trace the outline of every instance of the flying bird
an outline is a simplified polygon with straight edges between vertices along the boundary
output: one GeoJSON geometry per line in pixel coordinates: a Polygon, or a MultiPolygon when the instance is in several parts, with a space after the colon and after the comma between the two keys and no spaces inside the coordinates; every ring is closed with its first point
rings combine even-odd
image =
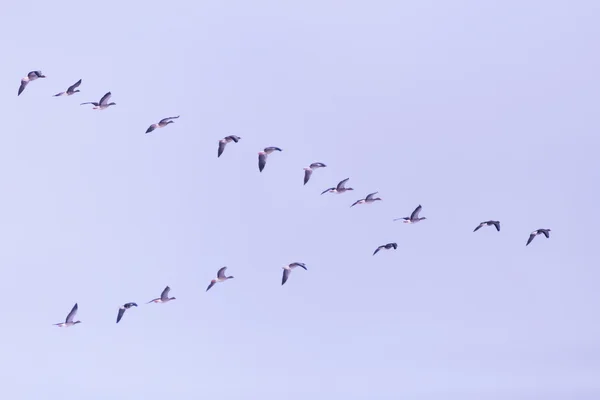
{"type": "Polygon", "coordinates": [[[530,244],[536,236],[542,234],[547,238],[549,238],[549,234],[551,231],[551,229],[537,229],[531,233],[526,244],[526,246],[530,244]]]}
{"type": "Polygon", "coordinates": [[[398,218],[394,219],[394,221],[401,220],[405,223],[409,223],[413,224],[426,219],[426,217],[423,217],[419,218],[419,214],[423,206],[419,205],[413,212],[410,217],[398,218]]]}
{"type": "Polygon", "coordinates": [[[218,153],[218,157],[220,157],[225,149],[226,145],[232,141],[236,143],[242,138],[235,135],[229,135],[231,136],[227,136],[219,141],[218,153]]]}
{"type": "Polygon", "coordinates": [[[373,256],[379,252],[381,250],[386,249],[384,250],[389,250],[393,248],[395,251],[397,248],[397,243],[387,243],[389,244],[379,246],[375,251],[374,250],[373,256]]]}
{"type": "Polygon", "coordinates": [[[27,74],[27,76],[21,79],[21,83],[18,92],[18,96],[22,93],[28,84],[30,82],[35,80],[39,78],[45,78],[47,77],[41,73],[43,72],[39,71],[32,71],[27,74]]]}
{"type": "Polygon", "coordinates": [[[82,83],[82,79],[79,79],[76,83],[70,86],[66,91],[55,94],[53,97],[66,96],[70,96],[78,92],[80,92],[80,90],[76,90],[80,85],[82,83]]]}
{"type": "Polygon", "coordinates": [[[308,182],[312,174],[315,169],[322,168],[326,167],[326,165],[320,162],[316,162],[311,164],[308,168],[304,168],[305,173],[304,174],[304,186],[308,182]]]}
{"type": "Polygon", "coordinates": [[[172,300],[174,300],[177,298],[173,297],[169,298],[169,294],[170,288],[168,285],[163,291],[161,294],[160,298],[156,298],[146,303],[146,304],[153,303],[166,303],[172,300]]]}
{"type": "Polygon", "coordinates": [[[340,194],[345,192],[348,191],[355,190],[352,188],[346,188],[345,185],[349,178],[346,178],[338,183],[337,187],[335,187],[329,188],[322,192],[321,195],[327,193],[335,193],[340,194]]]}
{"type": "Polygon", "coordinates": [[[294,262],[293,263],[286,265],[282,267],[284,271],[283,272],[282,281],[282,285],[284,285],[288,279],[291,272],[291,271],[297,267],[301,267],[305,270],[308,270],[307,269],[304,263],[294,262]]]}
{"type": "Polygon", "coordinates": [[[259,157],[258,158],[259,171],[262,172],[266,164],[267,158],[268,155],[275,151],[279,151],[279,152],[283,151],[280,148],[276,147],[266,147],[264,150],[258,153],[259,157]]]}
{"type": "Polygon", "coordinates": [[[474,230],[473,232],[475,232],[485,226],[492,226],[492,225],[496,227],[497,231],[500,231],[500,222],[498,221],[488,220],[490,221],[485,221],[480,223],[474,230]]]}
{"type": "Polygon", "coordinates": [[[114,102],[108,103],[108,101],[111,97],[111,92],[107,92],[100,100],[99,102],[89,102],[81,103],[80,105],[92,104],[94,105],[93,110],[103,110],[111,106],[116,105],[114,102]]]}
{"type": "Polygon", "coordinates": [[[375,202],[376,201],[381,201],[382,199],[378,197],[376,198],[373,196],[379,192],[375,192],[367,195],[366,198],[358,200],[351,205],[350,207],[352,207],[358,204],[371,204],[375,202]]]}
{"type": "Polygon", "coordinates": [[[225,271],[228,267],[222,267],[222,268],[218,270],[217,277],[216,279],[212,279],[210,284],[209,285],[206,290],[207,291],[210,289],[217,283],[223,282],[229,279],[233,279],[235,277],[231,276],[225,276],[225,271]]]}
{"type": "Polygon", "coordinates": [[[82,321],[73,321],[74,318],[78,310],[78,304],[76,303],[73,307],[72,309],[67,316],[65,322],[58,323],[53,325],[60,327],[68,327],[72,326],[81,322],[82,321]]]}
{"type": "Polygon", "coordinates": [[[137,307],[138,305],[134,302],[128,302],[130,303],[126,303],[122,306],[119,309],[117,318],[116,323],[120,323],[119,322],[122,318],[126,310],[130,309],[132,307],[137,307]]]}
{"type": "Polygon", "coordinates": [[[161,120],[157,123],[155,123],[151,125],[150,126],[145,133],[149,133],[153,131],[158,128],[162,128],[167,126],[169,124],[174,123],[173,119],[177,119],[181,116],[176,116],[174,117],[168,117],[161,120]]]}

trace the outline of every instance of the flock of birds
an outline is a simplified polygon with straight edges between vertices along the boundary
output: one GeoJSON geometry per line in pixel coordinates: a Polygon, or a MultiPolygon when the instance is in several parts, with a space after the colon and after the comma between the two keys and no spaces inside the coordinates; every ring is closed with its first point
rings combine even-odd
{"type": "MultiPolygon", "coordinates": [[[[270,146],[258,152],[258,163],[259,173],[264,170],[269,154],[282,151],[280,147],[270,146]]],[[[112,96],[111,92],[107,92],[98,102],[85,102],[80,105],[92,104],[94,110],[104,110],[117,104],[113,102],[108,102],[112,96]]],[[[22,79],[18,92],[19,97],[31,81],[47,77],[40,71],[31,71],[22,79]]],[[[82,321],[74,321],[79,306],[76,302],[64,321],[53,325],[60,327],[70,327],[82,321]]],[[[299,267],[307,271],[306,264],[299,262],[294,262],[283,266],[282,285],[286,283],[292,271],[299,267]]],[[[221,157],[227,145],[232,142],[237,143],[241,140],[241,136],[231,135],[219,140],[218,145],[217,157],[221,157]]],[[[408,224],[414,224],[426,219],[426,217],[419,217],[422,207],[418,205],[409,217],[395,218],[393,221],[401,220],[408,224]]],[[[341,194],[355,189],[345,186],[350,178],[346,178],[333,187],[324,190],[321,194],[330,193],[341,194]]],[[[235,278],[231,276],[226,276],[226,267],[221,267],[217,273],[217,277],[211,280],[206,290],[210,290],[214,285],[235,278]]],[[[164,118],[148,127],[145,133],[150,133],[157,129],[165,127],[175,122],[179,116],[164,118]]],[[[304,168],[304,186],[308,183],[314,171],[328,166],[323,163],[315,162],[304,168]]],[[[146,303],[166,303],[176,299],[175,297],[169,297],[170,287],[166,286],[160,296],[146,303]]],[[[82,82],[81,78],[65,91],[57,93],[53,97],[71,96],[79,92],[78,88],[82,82]]],[[[369,193],[365,198],[355,201],[350,207],[362,204],[371,204],[382,199],[374,196],[379,192],[369,193]]],[[[116,322],[120,322],[126,310],[139,306],[134,302],[128,302],[121,306],[118,311],[116,322]]],[[[547,238],[549,238],[551,229],[538,229],[530,233],[526,246],[530,244],[536,236],[543,234],[547,238]]],[[[486,226],[493,226],[500,232],[500,221],[490,220],[479,223],[473,233],[486,226]]],[[[383,250],[397,250],[397,243],[388,243],[377,247],[372,256],[383,250]]]]}

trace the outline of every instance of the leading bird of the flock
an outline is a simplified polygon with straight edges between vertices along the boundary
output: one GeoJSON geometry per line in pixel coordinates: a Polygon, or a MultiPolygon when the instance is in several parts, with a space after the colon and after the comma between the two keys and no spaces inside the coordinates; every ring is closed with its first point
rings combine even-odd
{"type": "Polygon", "coordinates": [[[181,116],[176,116],[174,117],[168,117],[161,120],[157,123],[152,124],[146,131],[145,133],[149,133],[153,131],[158,128],[162,128],[167,126],[169,124],[174,123],[173,119],[177,119],[181,116]]]}
{"type": "Polygon", "coordinates": [[[395,221],[399,220],[403,220],[404,223],[408,223],[413,224],[426,219],[426,217],[420,217],[419,219],[419,214],[423,206],[419,205],[413,212],[410,217],[397,218],[393,220],[395,221]]]}
{"type": "Polygon", "coordinates": [[[379,192],[375,192],[369,194],[363,199],[358,200],[351,205],[350,207],[352,207],[359,204],[371,204],[375,202],[376,201],[382,201],[382,199],[378,197],[376,198],[373,196],[379,192]]]}
{"type": "Polygon", "coordinates": [[[76,302],[72,309],[67,316],[65,322],[58,323],[53,325],[60,327],[68,327],[72,326],[81,322],[82,321],[76,320],[78,321],[73,321],[74,318],[78,310],[78,305],[76,302]]]}
{"type": "Polygon", "coordinates": [[[241,139],[241,137],[234,135],[229,135],[219,141],[218,152],[218,157],[220,157],[225,149],[226,145],[232,141],[236,143],[241,139]]]}
{"type": "Polygon", "coordinates": [[[389,250],[393,248],[395,251],[397,248],[397,243],[387,243],[389,244],[379,246],[375,251],[374,250],[373,256],[378,253],[381,249],[389,250]]]}
{"type": "Polygon", "coordinates": [[[293,262],[293,263],[286,265],[281,268],[283,268],[282,285],[284,285],[288,279],[291,272],[291,271],[297,267],[301,267],[305,270],[308,270],[307,269],[304,263],[297,262],[293,262]]]}
{"type": "Polygon", "coordinates": [[[229,279],[233,279],[235,277],[231,276],[225,276],[225,272],[227,268],[228,267],[223,267],[218,270],[217,277],[216,279],[212,279],[211,282],[207,288],[206,291],[210,290],[213,286],[217,283],[223,282],[229,279]]]}
{"type": "Polygon", "coordinates": [[[329,188],[322,192],[321,195],[327,193],[333,193],[340,194],[345,192],[355,190],[352,188],[346,188],[345,185],[350,178],[343,179],[345,180],[340,181],[336,187],[329,188]]]}
{"type": "Polygon", "coordinates": [[[111,92],[107,92],[100,100],[99,102],[86,102],[79,104],[81,105],[92,104],[94,105],[93,110],[103,110],[111,106],[116,105],[117,104],[113,102],[109,103],[108,102],[112,95],[111,92]]]}
{"type": "Polygon", "coordinates": [[[153,303],[166,303],[172,300],[173,300],[177,299],[174,297],[170,297],[169,299],[169,294],[170,288],[168,285],[162,292],[160,297],[152,300],[146,303],[146,304],[153,303]]]}
{"type": "Polygon", "coordinates": [[[55,94],[53,97],[68,96],[70,96],[76,93],[77,93],[81,91],[76,89],[80,86],[81,82],[82,84],[82,79],[79,79],[76,83],[70,86],[66,91],[55,94]]]}
{"type": "Polygon", "coordinates": [[[492,225],[496,227],[497,231],[500,231],[500,222],[498,221],[488,220],[490,221],[485,221],[480,223],[474,230],[473,232],[475,232],[485,226],[492,226],[492,225]]]}
{"type": "Polygon", "coordinates": [[[32,71],[28,73],[26,77],[22,78],[18,92],[18,96],[22,93],[28,84],[30,82],[35,80],[39,78],[45,78],[47,77],[41,73],[43,72],[39,71],[32,71]]]}
{"type": "Polygon", "coordinates": [[[266,147],[264,150],[258,153],[258,160],[259,170],[261,173],[266,164],[267,158],[268,155],[275,151],[279,151],[279,152],[283,151],[279,148],[277,147],[266,147]]]}
{"type": "Polygon", "coordinates": [[[308,182],[312,174],[315,169],[327,167],[324,163],[318,162],[317,162],[310,164],[309,168],[304,168],[305,173],[304,176],[304,186],[308,182]]]}
{"type": "Polygon", "coordinates": [[[549,238],[549,234],[551,231],[551,229],[537,229],[531,233],[526,244],[526,246],[530,244],[536,236],[542,234],[547,238],[549,238]]]}
{"type": "Polygon", "coordinates": [[[134,302],[128,302],[130,303],[126,303],[122,306],[119,309],[117,318],[116,323],[119,323],[123,316],[126,310],[127,310],[133,307],[137,307],[138,305],[134,302]]]}

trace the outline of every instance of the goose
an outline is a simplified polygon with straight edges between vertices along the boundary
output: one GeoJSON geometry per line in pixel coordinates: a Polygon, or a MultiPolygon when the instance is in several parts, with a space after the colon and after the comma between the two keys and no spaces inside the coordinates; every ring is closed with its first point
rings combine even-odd
{"type": "Polygon", "coordinates": [[[228,267],[222,267],[222,268],[218,270],[217,277],[216,279],[212,279],[210,284],[209,285],[206,290],[207,291],[210,289],[217,283],[223,282],[229,279],[233,279],[235,277],[231,276],[225,276],[225,271],[228,267]]]}
{"type": "Polygon", "coordinates": [[[542,234],[547,238],[549,238],[549,234],[551,231],[551,229],[537,229],[531,233],[526,244],[526,246],[530,244],[536,236],[542,234]]]}
{"type": "Polygon", "coordinates": [[[373,196],[379,192],[375,192],[367,195],[366,198],[358,200],[351,205],[350,207],[352,207],[358,204],[371,204],[375,202],[376,201],[381,201],[382,199],[378,197],[376,198],[373,196]]]}
{"type": "Polygon", "coordinates": [[[490,221],[485,221],[480,223],[474,230],[473,232],[475,232],[481,228],[485,226],[489,226],[493,225],[496,227],[497,231],[500,231],[500,222],[498,221],[488,220],[490,221]]]}
{"type": "Polygon", "coordinates": [[[41,73],[43,72],[39,71],[32,71],[27,74],[27,76],[21,79],[21,83],[18,92],[18,96],[22,93],[28,84],[30,82],[35,80],[39,78],[45,78],[47,77],[41,73]]]}
{"type": "Polygon", "coordinates": [[[381,249],[389,250],[393,248],[395,251],[397,248],[397,243],[387,243],[389,244],[379,246],[375,251],[374,250],[373,256],[378,253],[381,249]]]}
{"type": "Polygon", "coordinates": [[[323,163],[319,162],[317,162],[310,164],[309,168],[304,168],[305,173],[304,174],[304,186],[308,182],[314,170],[318,168],[323,168],[327,166],[323,163]]]}
{"type": "Polygon", "coordinates": [[[176,116],[174,117],[168,117],[161,120],[157,123],[155,123],[151,125],[150,126],[145,133],[149,133],[153,131],[158,128],[162,128],[168,125],[169,124],[174,123],[173,119],[177,119],[181,116],[176,116]]]}
{"type": "Polygon", "coordinates": [[[345,185],[349,178],[346,178],[338,183],[337,187],[328,188],[320,194],[322,195],[326,193],[335,193],[340,194],[345,192],[348,191],[355,190],[352,188],[346,188],[345,185]]]}
{"type": "Polygon", "coordinates": [[[82,322],[78,320],[77,321],[73,321],[74,318],[78,310],[78,305],[76,302],[72,309],[67,316],[65,322],[58,323],[53,325],[60,327],[70,327],[76,324],[78,324],[82,322]]]}
{"type": "Polygon", "coordinates": [[[92,104],[94,105],[93,110],[103,110],[111,106],[116,105],[116,103],[112,102],[111,103],[107,103],[108,101],[111,97],[111,92],[107,92],[100,100],[99,102],[89,102],[81,103],[80,105],[92,104]]]}
{"type": "Polygon", "coordinates": [[[172,300],[174,300],[177,298],[173,297],[169,298],[169,294],[170,288],[168,285],[163,291],[160,298],[156,298],[146,303],[146,304],[153,303],[166,303],[172,300]]]}
{"type": "Polygon", "coordinates": [[[227,136],[219,141],[218,154],[219,158],[222,154],[224,150],[226,145],[232,141],[236,143],[241,139],[241,137],[234,135],[229,135],[231,136],[227,136]]]}
{"type": "Polygon", "coordinates": [[[293,262],[293,263],[286,265],[282,267],[284,271],[283,272],[282,281],[282,285],[284,285],[288,279],[291,272],[291,271],[297,267],[301,267],[305,270],[308,270],[307,269],[304,263],[297,262],[293,262]]]}
{"type": "Polygon", "coordinates": [[[266,147],[264,150],[258,153],[259,157],[258,158],[259,171],[262,172],[266,164],[267,158],[268,155],[275,151],[279,151],[279,152],[283,151],[280,148],[276,147],[266,147]]]}
{"type": "Polygon", "coordinates": [[[398,218],[394,219],[394,221],[401,220],[405,223],[409,223],[413,224],[426,219],[426,217],[423,217],[419,218],[419,214],[423,206],[419,205],[413,212],[410,217],[398,218]]]}
{"type": "Polygon", "coordinates": [[[68,96],[70,96],[76,93],[80,92],[80,90],[76,90],[80,85],[82,83],[82,79],[79,79],[76,83],[70,86],[66,91],[55,94],[53,97],[68,96]]]}
{"type": "Polygon", "coordinates": [[[119,322],[122,318],[126,310],[130,309],[132,307],[137,307],[138,305],[134,302],[128,302],[130,303],[126,303],[122,306],[119,309],[117,318],[116,323],[120,323],[119,322]]]}

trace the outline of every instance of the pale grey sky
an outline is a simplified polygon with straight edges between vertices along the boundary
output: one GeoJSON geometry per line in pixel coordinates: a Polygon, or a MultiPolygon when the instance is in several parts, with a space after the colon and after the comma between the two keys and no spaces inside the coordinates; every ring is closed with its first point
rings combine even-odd
{"type": "Polygon", "coordinates": [[[0,88],[4,124],[0,152],[0,233],[4,296],[0,374],[6,399],[31,399],[382,399],[454,400],[595,399],[600,397],[599,267],[597,260],[598,183],[599,3],[592,1],[281,1],[53,2],[11,0],[3,6],[0,40],[5,60],[0,88]],[[54,327],[77,301],[82,324],[65,330],[54,327]],[[78,103],[97,100],[109,90],[118,106],[99,112],[78,103]],[[37,68],[47,75],[16,96],[20,78],[37,68]],[[282,288],[280,266],[295,261],[305,262],[309,271],[296,270],[282,288]],[[271,156],[262,174],[257,171],[257,152],[270,145],[284,150],[271,156]],[[408,215],[420,203],[427,220],[412,226],[391,219],[408,215]],[[320,192],[347,177],[355,192],[320,196],[320,192]],[[243,137],[217,160],[217,140],[231,133],[243,137]],[[302,168],[317,160],[327,164],[304,187],[302,168]],[[145,136],[148,125],[171,115],[182,115],[174,124],[145,136]],[[222,265],[235,279],[204,291],[222,265]],[[81,93],[64,99],[51,97],[82,77],[81,93]],[[167,284],[177,300],[166,305],[144,303],[158,296],[167,284]],[[356,200],[377,190],[383,202],[348,208],[356,200]],[[490,219],[501,220],[502,232],[488,228],[472,233],[477,223],[490,219]],[[140,304],[115,325],[118,307],[129,300],[140,304]],[[551,227],[551,239],[539,237],[525,247],[530,231],[551,227]],[[397,241],[398,249],[371,256],[378,245],[397,241]]]}

